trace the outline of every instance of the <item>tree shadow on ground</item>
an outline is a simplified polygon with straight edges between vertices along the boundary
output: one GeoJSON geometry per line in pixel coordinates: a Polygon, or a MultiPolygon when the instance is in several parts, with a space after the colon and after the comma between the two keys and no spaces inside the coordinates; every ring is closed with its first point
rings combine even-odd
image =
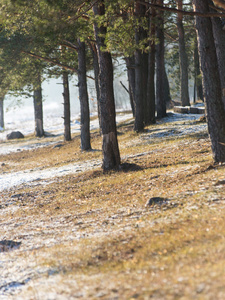
{"type": "Polygon", "coordinates": [[[130,163],[124,162],[126,163],[122,163],[119,167],[119,171],[126,172],[131,172],[143,170],[143,166],[142,168],[141,166],[134,163],[130,163]]]}

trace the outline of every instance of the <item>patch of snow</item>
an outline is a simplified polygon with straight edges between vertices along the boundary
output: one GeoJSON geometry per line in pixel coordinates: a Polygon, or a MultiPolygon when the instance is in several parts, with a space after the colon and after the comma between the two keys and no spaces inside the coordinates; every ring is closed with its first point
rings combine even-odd
{"type": "Polygon", "coordinates": [[[30,184],[38,184],[42,183],[46,184],[46,180],[53,179],[51,178],[59,177],[84,171],[96,168],[101,166],[101,160],[91,160],[80,163],[74,163],[59,167],[55,167],[47,169],[41,170],[35,170],[29,169],[12,173],[7,173],[0,175],[0,191],[11,188],[15,186],[30,184]]]}
{"type": "MultiPolygon", "coordinates": [[[[0,175],[0,191],[6,190],[19,185],[45,184],[56,177],[59,177],[96,168],[101,166],[101,160],[91,160],[80,163],[74,163],[58,167],[43,169],[32,169],[11,173],[5,173],[0,175]]],[[[180,136],[189,134],[206,132],[206,124],[201,124],[192,126],[192,124],[186,124],[182,122],[178,124],[167,124],[173,122],[196,120],[199,118],[199,115],[193,115],[170,113],[167,117],[159,121],[158,123],[166,123],[165,127],[154,128],[147,133],[141,135],[141,138],[147,140],[147,139],[171,136],[180,136]]],[[[56,143],[57,142],[44,142],[43,140],[39,143],[30,143],[16,142],[15,144],[4,142],[0,148],[0,154],[4,154],[12,152],[32,149],[49,145],[56,143]]],[[[125,121],[132,118],[132,114],[118,113],[116,119],[117,123],[120,122],[125,121]]],[[[97,129],[99,124],[97,118],[91,121],[91,129],[97,129]]],[[[71,131],[80,130],[80,123],[74,125],[71,131]]],[[[55,129],[63,131],[63,125],[59,128],[56,124],[55,129]]]]}

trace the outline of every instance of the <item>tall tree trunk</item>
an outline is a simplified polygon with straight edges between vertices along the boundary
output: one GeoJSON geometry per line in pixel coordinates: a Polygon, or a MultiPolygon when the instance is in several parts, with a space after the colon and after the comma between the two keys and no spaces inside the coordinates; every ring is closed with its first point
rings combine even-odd
{"type": "Polygon", "coordinates": [[[94,73],[95,81],[95,85],[97,101],[97,108],[98,112],[99,126],[100,136],[102,131],[101,128],[101,122],[100,105],[100,96],[99,79],[99,67],[98,58],[97,49],[95,44],[90,44],[91,52],[92,52],[93,62],[94,73]]]}
{"type": "Polygon", "coordinates": [[[2,97],[1,95],[0,100],[0,127],[4,129],[4,96],[2,97]]]}
{"type": "MultiPolygon", "coordinates": [[[[117,137],[116,123],[115,104],[113,85],[113,68],[111,54],[107,51],[102,51],[105,47],[105,41],[106,27],[102,26],[98,26],[95,22],[94,27],[96,40],[98,53],[99,68],[100,72],[99,76],[100,96],[100,104],[101,118],[103,141],[103,170],[110,170],[116,168],[118,168],[121,162],[120,159],[120,155],[117,137]]],[[[93,11],[95,16],[104,16],[105,12],[105,0],[101,0],[93,6],[93,11]]]]}
{"type": "Polygon", "coordinates": [[[143,93],[142,68],[142,57],[141,52],[138,48],[135,52],[135,120],[134,129],[136,132],[140,132],[143,131],[144,127],[144,121],[143,102],[143,97],[144,93],[143,93]]]}
{"type": "Polygon", "coordinates": [[[35,121],[35,135],[36,137],[40,137],[44,136],[43,121],[43,113],[42,98],[42,94],[41,79],[41,75],[42,74],[38,73],[36,79],[37,77],[37,83],[35,89],[34,87],[33,96],[34,111],[35,121]]]}
{"type": "MultiPolygon", "coordinates": [[[[194,60],[195,84],[195,94],[197,91],[197,98],[203,101],[204,101],[203,93],[202,78],[200,69],[199,58],[198,50],[197,39],[196,39],[194,51],[194,60]]],[[[195,98],[195,95],[194,96],[195,98]]]]}
{"type": "MultiPolygon", "coordinates": [[[[186,51],[185,40],[185,36],[183,24],[182,18],[183,20],[183,15],[182,13],[178,13],[177,18],[177,25],[179,41],[179,52],[180,64],[181,84],[181,100],[182,106],[190,106],[189,92],[188,75],[188,59],[186,51]]],[[[177,8],[180,10],[184,9],[183,8],[183,0],[176,0],[177,2],[177,8]]]]}
{"type": "Polygon", "coordinates": [[[64,122],[64,140],[66,141],[70,141],[71,139],[71,129],[70,122],[71,124],[70,109],[70,101],[69,86],[68,73],[67,71],[63,71],[63,86],[64,92],[63,90],[64,108],[64,118],[63,116],[64,122]]]}
{"type": "Polygon", "coordinates": [[[86,43],[82,42],[78,39],[78,46],[79,44],[78,53],[78,82],[79,90],[80,108],[81,130],[81,149],[84,150],[89,150],[91,149],[90,136],[90,113],[89,108],[88,93],[87,89],[86,70],[86,61],[85,44],[86,43]]]}
{"type": "MultiPolygon", "coordinates": [[[[156,47],[156,94],[157,112],[157,116],[158,118],[162,118],[166,116],[166,103],[164,90],[165,88],[165,81],[164,70],[165,68],[164,63],[165,65],[164,58],[164,15],[162,11],[161,11],[157,13],[157,25],[156,34],[157,32],[158,43],[156,47]]],[[[157,0],[157,4],[161,6],[163,6],[163,0],[157,0]]]]}
{"type": "MultiPolygon", "coordinates": [[[[223,28],[223,24],[220,18],[212,18],[213,32],[216,49],[218,63],[220,76],[222,93],[222,98],[224,106],[225,109],[225,32],[223,28]]],[[[213,2],[210,0],[209,4],[213,5],[213,2]]]]}
{"type": "MultiPolygon", "coordinates": [[[[135,59],[135,120],[134,129],[137,133],[143,131],[144,127],[144,106],[146,103],[146,94],[147,78],[148,77],[144,78],[147,74],[145,74],[146,70],[144,66],[144,61],[146,64],[145,57],[145,56],[138,47],[139,47],[139,43],[142,42],[145,36],[144,30],[142,26],[138,26],[138,27],[135,32],[135,40],[137,48],[134,55],[135,59]]],[[[143,19],[145,9],[142,5],[136,2],[135,6],[135,11],[138,18],[140,21],[142,17],[143,19]]]]}
{"type": "MultiPolygon", "coordinates": [[[[151,38],[149,46],[150,46],[150,49],[148,57],[148,72],[147,93],[147,99],[146,118],[146,125],[153,124],[156,122],[155,117],[155,54],[156,50],[155,41],[156,28],[155,23],[155,19],[156,13],[154,8],[151,9],[150,30],[150,38],[151,38]]],[[[151,3],[155,5],[156,0],[152,0],[151,3]]]]}
{"type": "Polygon", "coordinates": [[[125,59],[127,70],[128,81],[129,89],[130,102],[133,115],[134,117],[135,115],[135,61],[134,56],[130,56],[132,57],[126,57],[125,59]]]}
{"type": "MultiPolygon", "coordinates": [[[[225,112],[222,100],[222,96],[221,85],[218,62],[217,57],[213,34],[212,23],[210,18],[196,16],[196,25],[198,36],[198,43],[201,62],[201,69],[203,77],[204,87],[204,94],[206,106],[207,114],[208,125],[208,129],[211,141],[213,155],[215,162],[225,162],[225,112]]],[[[200,0],[193,0],[194,6],[194,10],[197,12],[206,13],[210,12],[208,0],[204,1],[200,0]]]]}

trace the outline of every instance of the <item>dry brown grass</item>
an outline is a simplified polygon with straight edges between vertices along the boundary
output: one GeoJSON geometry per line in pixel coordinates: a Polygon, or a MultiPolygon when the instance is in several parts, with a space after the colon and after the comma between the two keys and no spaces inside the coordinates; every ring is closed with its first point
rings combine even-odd
{"type": "MultiPolygon", "coordinates": [[[[8,261],[17,260],[17,271],[24,276],[28,272],[30,278],[21,291],[15,292],[15,299],[50,299],[50,294],[55,299],[219,299],[225,299],[225,225],[224,221],[225,187],[224,165],[213,165],[209,140],[205,135],[198,136],[194,135],[177,138],[171,137],[151,140],[142,138],[146,133],[139,135],[133,133],[130,123],[119,127],[119,139],[121,155],[126,166],[125,170],[103,173],[101,169],[97,169],[56,179],[52,184],[27,187],[18,187],[2,194],[1,237],[22,242],[20,249],[7,253],[2,253],[7,263],[9,277],[13,269],[8,261]],[[146,201],[152,197],[162,197],[165,201],[145,208],[146,201]],[[13,199],[13,204],[4,205],[13,199]]],[[[101,151],[95,151],[86,153],[79,150],[79,140],[76,136],[71,143],[64,143],[60,149],[49,147],[2,156],[0,160],[5,162],[5,172],[37,167],[44,168],[88,159],[101,157],[101,151]]],[[[93,133],[92,146],[96,150],[101,150],[101,139],[98,133],[93,133]]],[[[162,125],[153,125],[148,130],[155,130],[162,125]]]]}

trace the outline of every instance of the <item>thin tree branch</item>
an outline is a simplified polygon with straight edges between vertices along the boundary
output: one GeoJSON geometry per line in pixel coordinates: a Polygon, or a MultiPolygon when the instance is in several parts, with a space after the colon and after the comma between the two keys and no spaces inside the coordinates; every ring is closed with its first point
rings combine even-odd
{"type": "MultiPolygon", "coordinates": [[[[194,16],[207,17],[225,17],[225,13],[205,13],[190,11],[179,10],[175,8],[173,8],[157,5],[159,4],[154,4],[146,2],[142,0],[137,0],[138,3],[144,5],[148,7],[153,7],[156,9],[163,11],[168,11],[174,13],[181,13],[184,15],[194,16]]],[[[217,1],[217,0],[215,0],[214,1],[214,2],[217,1]]],[[[222,0],[218,0],[219,1],[219,2],[222,0]]]]}
{"type": "MultiPolygon", "coordinates": [[[[77,16],[73,18],[70,19],[73,21],[74,21],[80,18],[81,16],[82,18],[84,14],[85,14],[90,10],[91,10],[94,5],[98,3],[97,2],[100,0],[98,0],[94,1],[84,12],[82,12],[77,16]]],[[[79,12],[81,8],[82,7],[85,5],[83,3],[80,7],[80,9],[77,11],[79,12]]]]}
{"type": "MultiPolygon", "coordinates": [[[[64,42],[68,44],[69,45],[70,45],[70,49],[71,48],[77,51],[78,50],[78,46],[67,40],[64,40],[64,42]]],[[[63,46],[69,47],[69,46],[65,45],[63,46]]]]}
{"type": "MultiPolygon", "coordinates": [[[[66,70],[68,70],[72,71],[76,73],[78,73],[77,69],[74,68],[63,64],[54,60],[49,59],[33,53],[24,51],[20,51],[23,53],[30,56],[43,61],[53,64],[62,68],[66,70]]],[[[95,79],[91,76],[87,75],[86,77],[93,80],[95,79]]]]}
{"type": "Polygon", "coordinates": [[[126,90],[129,95],[130,93],[129,91],[124,84],[123,84],[121,80],[120,83],[125,90],[126,90]]]}
{"type": "Polygon", "coordinates": [[[214,4],[221,8],[225,9],[225,1],[223,0],[213,0],[214,4]]]}

